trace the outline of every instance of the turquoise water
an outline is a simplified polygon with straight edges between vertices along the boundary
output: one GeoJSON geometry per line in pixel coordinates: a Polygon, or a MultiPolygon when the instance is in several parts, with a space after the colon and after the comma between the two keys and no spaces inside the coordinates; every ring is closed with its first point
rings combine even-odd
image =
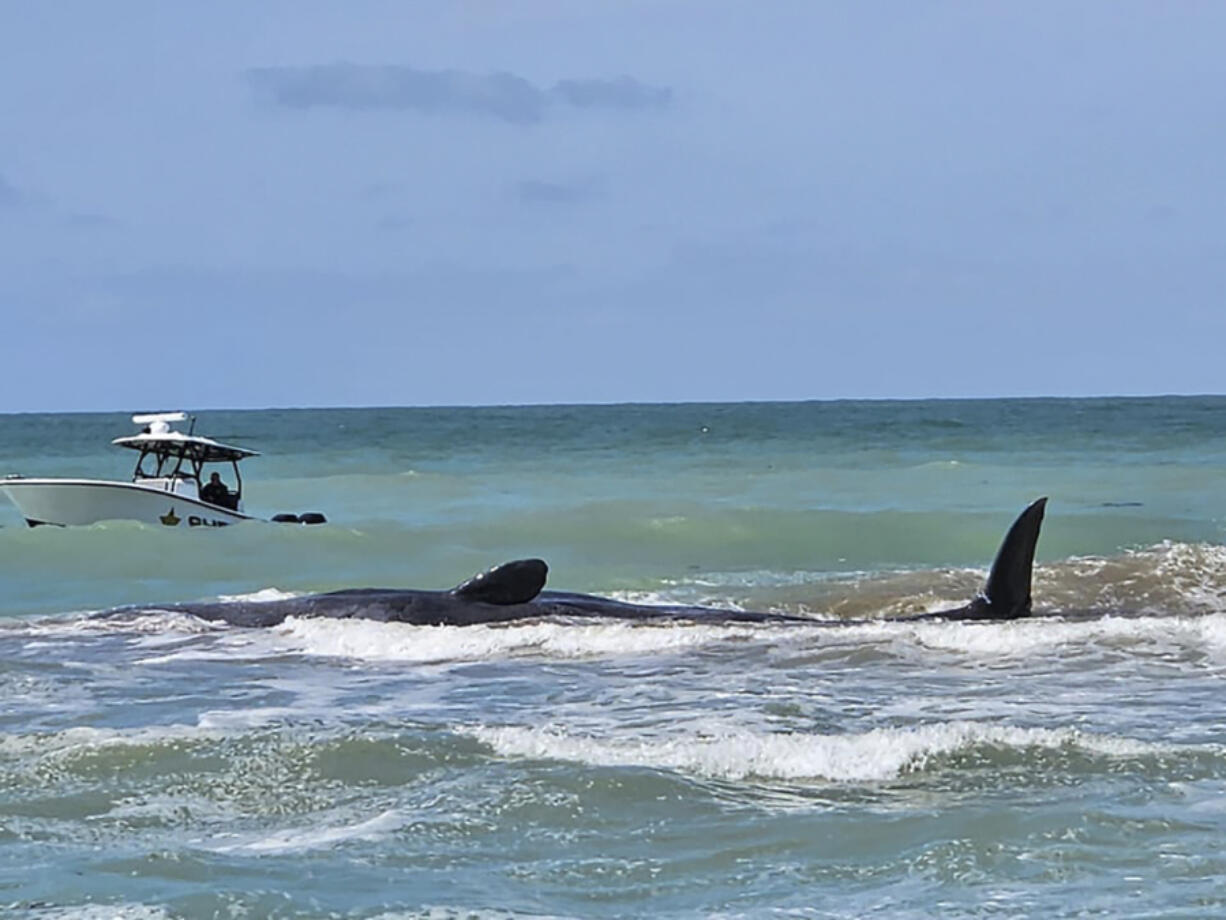
{"type": "MultiPolygon", "coordinates": [[[[74,529],[27,528],[11,505],[0,507],[0,903],[14,917],[515,917],[1208,916],[1226,905],[1217,843],[1226,827],[1226,731],[1219,713],[1226,667],[1226,397],[1189,398],[205,412],[198,431],[264,452],[244,466],[248,512],[325,511],[326,527],[248,524],[216,531],[164,530],[121,521],[74,529]],[[531,554],[551,562],[550,586],[644,601],[705,603],[870,620],[844,628],[535,622],[496,627],[432,628],[357,622],[294,621],[268,631],[221,628],[156,610],[99,620],[98,609],[222,597],[270,597],[356,585],[446,587],[494,563],[531,554]],[[1008,522],[1039,494],[1051,497],[1037,562],[1034,620],[1003,624],[888,623],[888,616],[962,603],[979,585],[1008,522]]],[[[108,443],[133,429],[126,414],[0,416],[0,473],[127,478],[132,458],[108,443]]]]}

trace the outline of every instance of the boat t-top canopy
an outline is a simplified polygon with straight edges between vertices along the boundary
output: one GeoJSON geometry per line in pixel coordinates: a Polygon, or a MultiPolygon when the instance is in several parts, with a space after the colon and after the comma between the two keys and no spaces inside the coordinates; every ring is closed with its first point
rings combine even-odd
{"type": "Polygon", "coordinates": [[[143,454],[153,454],[185,459],[194,464],[231,462],[235,463],[244,458],[260,455],[255,451],[220,443],[210,438],[180,432],[170,429],[170,423],[185,420],[188,416],[183,412],[133,415],[133,423],[146,426],[141,432],[135,435],[117,438],[112,441],[114,445],[139,451],[143,454]]]}

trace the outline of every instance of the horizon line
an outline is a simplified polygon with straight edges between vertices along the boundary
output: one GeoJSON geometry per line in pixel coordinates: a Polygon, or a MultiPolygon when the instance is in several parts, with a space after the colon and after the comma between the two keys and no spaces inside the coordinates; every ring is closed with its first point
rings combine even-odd
{"type": "MultiPolygon", "coordinates": [[[[1048,401],[1077,401],[1226,398],[1224,393],[1186,393],[1168,392],[1143,394],[1035,395],[961,396],[918,396],[767,398],[752,398],[739,400],[717,399],[580,401],[574,402],[438,403],[400,404],[352,404],[212,406],[183,410],[191,414],[207,412],[332,411],[411,409],[472,409],[560,408],[658,406],[798,405],[812,403],[892,403],[1048,401]]],[[[172,411],[164,406],[139,406],[134,408],[0,410],[0,416],[124,414],[154,411],[172,411]]]]}

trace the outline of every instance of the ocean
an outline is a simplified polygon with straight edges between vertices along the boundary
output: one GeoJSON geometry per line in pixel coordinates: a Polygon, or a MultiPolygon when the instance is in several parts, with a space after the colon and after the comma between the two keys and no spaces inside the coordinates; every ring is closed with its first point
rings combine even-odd
{"type": "MultiPolygon", "coordinates": [[[[6,918],[500,918],[1205,917],[1226,913],[1226,719],[1226,397],[1168,397],[521,407],[201,411],[198,432],[263,452],[244,464],[245,508],[256,515],[321,510],[330,523],[311,527],[254,522],[222,529],[161,529],[129,522],[30,530],[8,502],[0,503],[0,901],[6,918]],[[271,598],[355,586],[446,588],[493,564],[530,555],[550,562],[549,586],[642,602],[701,604],[813,616],[811,625],[539,621],[465,628],[303,619],[260,631],[197,621],[157,606],[198,599],[271,598]],[[1050,499],[1038,550],[1032,619],[1002,623],[889,622],[891,617],[957,606],[974,595],[1013,516],[1040,495],[1050,499]],[[146,609],[99,618],[96,612],[130,604],[146,609]]],[[[128,479],[135,458],[109,441],[135,431],[126,413],[0,416],[0,473],[128,479]]]]}

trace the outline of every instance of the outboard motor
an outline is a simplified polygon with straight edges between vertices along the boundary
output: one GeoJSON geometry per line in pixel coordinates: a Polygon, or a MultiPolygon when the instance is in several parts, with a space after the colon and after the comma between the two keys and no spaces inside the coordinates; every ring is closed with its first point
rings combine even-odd
{"type": "Polygon", "coordinates": [[[304,512],[300,514],[288,513],[279,513],[272,516],[271,521],[279,523],[295,523],[311,525],[314,524],[322,524],[327,522],[325,515],[319,512],[304,512]]]}

